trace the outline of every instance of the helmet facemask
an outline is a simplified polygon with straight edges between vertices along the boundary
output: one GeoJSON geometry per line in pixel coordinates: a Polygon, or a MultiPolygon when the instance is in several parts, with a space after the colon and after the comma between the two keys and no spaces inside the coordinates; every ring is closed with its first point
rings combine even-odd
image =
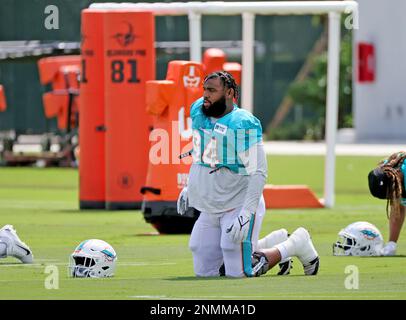
{"type": "Polygon", "coordinates": [[[117,257],[113,248],[103,241],[99,240],[88,240],[79,245],[79,246],[70,257],[68,271],[70,277],[85,278],[89,277],[94,278],[110,277],[114,275],[117,257]]]}
{"type": "Polygon", "coordinates": [[[347,256],[352,255],[351,252],[353,248],[355,243],[355,239],[350,237],[342,236],[339,235],[338,239],[333,245],[333,255],[338,256],[347,256]]]}
{"type": "Polygon", "coordinates": [[[366,245],[362,246],[359,244],[355,238],[349,236],[341,235],[343,236],[339,236],[339,240],[337,240],[337,242],[333,244],[333,255],[338,256],[369,256],[373,255],[372,249],[370,245],[366,245]]]}
{"type": "Polygon", "coordinates": [[[70,257],[69,272],[71,277],[77,277],[81,278],[86,277],[91,277],[94,273],[94,267],[96,264],[95,258],[83,255],[78,255],[72,254],[70,257]]]}

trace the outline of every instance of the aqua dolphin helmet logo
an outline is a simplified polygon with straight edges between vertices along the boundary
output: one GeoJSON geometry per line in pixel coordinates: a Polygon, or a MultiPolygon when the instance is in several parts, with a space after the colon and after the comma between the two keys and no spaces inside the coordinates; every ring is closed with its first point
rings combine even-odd
{"type": "Polygon", "coordinates": [[[366,238],[370,240],[372,240],[378,237],[379,235],[373,231],[368,229],[364,229],[360,231],[364,236],[366,238]]]}

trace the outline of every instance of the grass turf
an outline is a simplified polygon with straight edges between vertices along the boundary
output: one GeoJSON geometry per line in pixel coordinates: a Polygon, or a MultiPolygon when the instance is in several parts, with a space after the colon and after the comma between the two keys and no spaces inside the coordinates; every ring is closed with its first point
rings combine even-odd
{"type": "MultiPolygon", "coordinates": [[[[299,226],[305,226],[310,231],[321,258],[319,275],[315,277],[306,277],[298,260],[294,257],[294,268],[289,276],[277,276],[277,266],[263,277],[247,279],[230,279],[224,278],[196,279],[193,273],[192,257],[187,245],[190,235],[153,235],[155,230],[145,222],[140,211],[78,211],[78,170],[69,169],[0,168],[0,225],[14,224],[20,237],[33,249],[36,264],[24,265],[14,258],[0,259],[0,299],[256,299],[406,299],[406,244],[402,235],[399,244],[397,257],[333,257],[331,248],[339,230],[353,221],[365,220],[375,224],[387,240],[388,226],[385,210],[385,202],[374,199],[369,195],[366,177],[368,172],[378,161],[379,157],[337,157],[336,202],[334,209],[268,210],[262,227],[261,236],[281,227],[287,228],[291,232],[299,226]],[[67,274],[68,258],[80,241],[90,238],[99,238],[111,243],[116,250],[119,258],[115,277],[110,279],[70,279],[67,274]],[[359,271],[359,290],[347,290],[344,285],[347,275],[344,269],[350,265],[356,266],[359,271]],[[45,280],[50,275],[45,273],[46,265],[56,265],[59,271],[59,290],[49,290],[45,289],[45,280]]],[[[307,184],[322,198],[324,157],[312,156],[269,156],[269,182],[276,184],[307,184]]]]}

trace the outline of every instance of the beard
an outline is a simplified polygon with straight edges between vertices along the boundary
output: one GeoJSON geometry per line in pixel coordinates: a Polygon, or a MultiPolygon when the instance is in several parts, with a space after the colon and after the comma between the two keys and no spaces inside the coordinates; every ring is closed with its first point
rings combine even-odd
{"type": "Polygon", "coordinates": [[[207,108],[203,105],[202,107],[202,111],[205,116],[209,117],[213,117],[217,118],[221,116],[225,111],[227,106],[226,107],[225,97],[222,97],[222,98],[214,102],[207,108]]]}

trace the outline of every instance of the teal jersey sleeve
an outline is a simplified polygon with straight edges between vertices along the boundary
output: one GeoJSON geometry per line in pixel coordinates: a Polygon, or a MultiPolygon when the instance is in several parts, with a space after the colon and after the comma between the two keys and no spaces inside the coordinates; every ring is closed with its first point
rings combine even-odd
{"type": "Polygon", "coordinates": [[[245,151],[257,143],[262,141],[262,127],[260,121],[254,116],[250,113],[245,110],[239,109],[236,114],[237,114],[235,121],[236,141],[236,149],[237,153],[245,151]]]}
{"type": "MultiPolygon", "coordinates": [[[[401,170],[403,174],[403,193],[406,193],[406,161],[404,160],[401,166],[401,170]]],[[[406,206],[406,198],[402,198],[401,200],[401,204],[404,206],[406,206]]]]}
{"type": "Polygon", "coordinates": [[[190,108],[190,116],[193,122],[194,120],[198,121],[199,119],[199,117],[204,116],[202,110],[201,110],[203,103],[203,97],[202,97],[193,102],[190,108]]]}

